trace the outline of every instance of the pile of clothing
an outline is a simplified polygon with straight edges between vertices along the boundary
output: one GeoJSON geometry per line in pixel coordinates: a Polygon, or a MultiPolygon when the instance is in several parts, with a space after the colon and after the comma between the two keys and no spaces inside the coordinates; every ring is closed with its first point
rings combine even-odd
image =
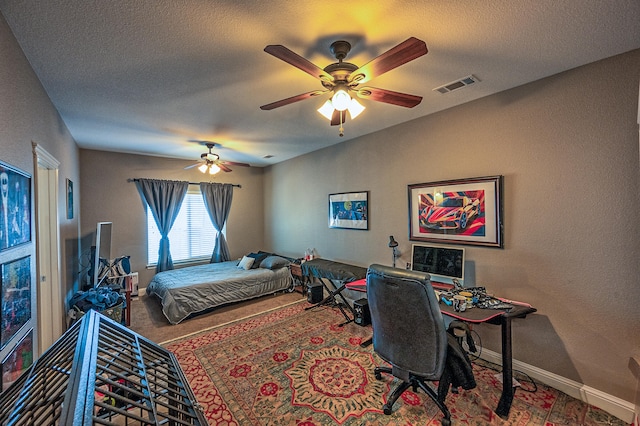
{"type": "Polygon", "coordinates": [[[111,308],[124,304],[124,298],[119,292],[107,287],[100,287],[96,288],[92,288],[87,291],[80,291],[74,294],[70,301],[71,308],[69,315],[72,320],[77,320],[85,313],[92,309],[102,313],[111,308]]]}

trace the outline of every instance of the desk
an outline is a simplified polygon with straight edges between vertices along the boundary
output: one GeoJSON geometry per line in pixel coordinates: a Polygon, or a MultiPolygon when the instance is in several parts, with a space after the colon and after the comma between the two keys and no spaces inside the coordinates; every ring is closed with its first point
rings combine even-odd
{"type": "Polygon", "coordinates": [[[514,395],[512,361],[512,350],[511,321],[516,318],[524,318],[528,314],[536,312],[536,309],[530,306],[520,305],[514,304],[510,311],[474,308],[461,312],[454,311],[453,307],[440,302],[441,312],[445,315],[465,322],[474,323],[487,323],[501,325],[502,367],[502,377],[503,387],[502,394],[495,412],[501,417],[505,419],[508,417],[514,395]]]}
{"type": "MultiPolygon", "coordinates": [[[[518,302],[512,302],[512,308],[508,310],[490,309],[483,309],[475,307],[468,309],[463,312],[456,312],[453,307],[441,302],[439,305],[442,314],[458,320],[470,323],[485,323],[501,325],[502,367],[502,377],[503,387],[502,394],[495,412],[504,419],[508,418],[509,413],[514,396],[512,360],[512,344],[511,321],[516,318],[525,318],[528,314],[536,312],[536,309],[526,304],[521,304],[518,302]]],[[[366,280],[357,281],[351,282],[346,286],[352,289],[366,292],[366,280]]],[[[435,289],[447,291],[452,289],[453,285],[440,283],[432,281],[431,284],[435,289]]],[[[372,339],[368,339],[360,345],[365,347],[372,343],[372,339]]]]}
{"type": "Polygon", "coordinates": [[[346,287],[346,283],[362,279],[366,277],[367,268],[360,267],[353,265],[322,259],[315,259],[302,263],[301,267],[303,275],[309,278],[314,277],[319,280],[329,295],[320,302],[305,309],[311,309],[317,306],[329,303],[336,303],[347,321],[339,325],[343,325],[354,321],[354,310],[341,293],[346,287]],[[351,313],[351,318],[347,313],[341,303],[337,302],[336,296],[339,296],[346,307],[351,313]],[[341,285],[337,286],[331,280],[341,281],[341,285]],[[327,284],[331,283],[331,287],[327,284]]]}

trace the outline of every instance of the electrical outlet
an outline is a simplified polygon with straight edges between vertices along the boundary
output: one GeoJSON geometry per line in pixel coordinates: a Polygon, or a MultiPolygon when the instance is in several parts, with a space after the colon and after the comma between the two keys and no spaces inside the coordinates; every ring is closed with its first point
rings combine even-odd
{"type": "Polygon", "coordinates": [[[406,270],[410,270],[411,268],[411,264],[412,263],[408,262],[406,264],[406,270]]]}

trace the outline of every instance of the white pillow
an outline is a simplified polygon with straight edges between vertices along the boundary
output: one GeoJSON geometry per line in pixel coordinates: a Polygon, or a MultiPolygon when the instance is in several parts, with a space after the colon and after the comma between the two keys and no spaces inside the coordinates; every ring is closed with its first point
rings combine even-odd
{"type": "Polygon", "coordinates": [[[237,267],[239,269],[249,270],[253,264],[255,260],[254,258],[243,256],[242,260],[239,263],[237,267]]]}

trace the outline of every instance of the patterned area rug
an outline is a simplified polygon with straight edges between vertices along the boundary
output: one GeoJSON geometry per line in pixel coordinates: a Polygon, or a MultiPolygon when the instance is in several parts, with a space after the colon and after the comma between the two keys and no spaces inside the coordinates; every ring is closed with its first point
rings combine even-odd
{"type": "MultiPolygon", "coordinates": [[[[371,327],[361,327],[352,323],[342,327],[338,326],[344,319],[338,310],[322,307],[304,311],[307,303],[301,302],[165,344],[168,349],[175,353],[211,425],[296,425],[300,426],[341,425],[439,425],[442,415],[433,402],[422,392],[406,391],[394,405],[392,415],[382,414],[382,407],[391,388],[398,383],[388,376],[376,381],[373,372],[374,367],[383,363],[370,346],[364,349],[359,345],[371,335],[371,327]]],[[[492,369],[474,363],[474,372],[478,385],[476,389],[449,394],[446,403],[451,412],[454,425],[528,425],[532,426],[626,424],[604,412],[574,399],[554,389],[538,384],[535,393],[518,388],[508,421],[504,421],[493,412],[499,399],[501,386],[492,369]]]]}

